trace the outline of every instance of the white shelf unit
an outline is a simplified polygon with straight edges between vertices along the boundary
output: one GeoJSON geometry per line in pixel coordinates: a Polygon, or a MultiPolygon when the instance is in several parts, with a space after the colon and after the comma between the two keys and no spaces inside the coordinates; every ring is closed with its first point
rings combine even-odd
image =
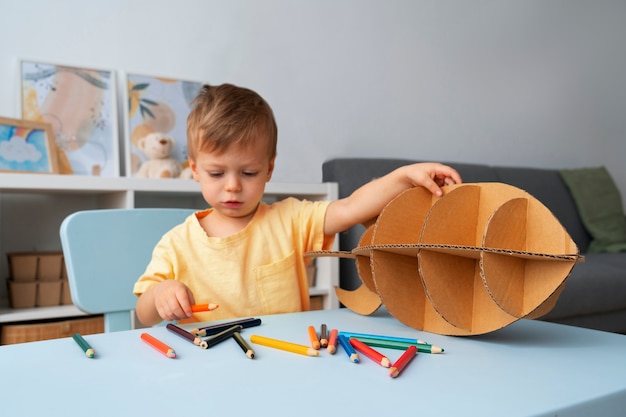
{"type": "MultiPolygon", "coordinates": [[[[59,228],[63,219],[71,213],[80,210],[110,208],[172,207],[201,209],[207,206],[200,193],[200,187],[195,181],[175,179],[145,179],[121,177],[115,178],[21,173],[0,173],[0,270],[2,281],[9,276],[7,254],[11,252],[44,251],[61,251],[59,228]]],[[[43,308],[11,309],[9,305],[7,286],[4,282],[0,287],[0,323],[6,323],[75,317],[86,314],[73,306],[47,307],[43,308]]],[[[331,183],[306,184],[300,183],[270,183],[266,187],[265,201],[270,202],[291,196],[309,200],[334,200],[338,197],[337,184],[331,183]]],[[[310,289],[310,296],[322,296],[324,309],[340,307],[334,289],[339,283],[338,259],[331,257],[320,257],[315,260],[317,268],[315,286],[310,289]]],[[[334,249],[338,248],[338,238],[334,249]]]]}

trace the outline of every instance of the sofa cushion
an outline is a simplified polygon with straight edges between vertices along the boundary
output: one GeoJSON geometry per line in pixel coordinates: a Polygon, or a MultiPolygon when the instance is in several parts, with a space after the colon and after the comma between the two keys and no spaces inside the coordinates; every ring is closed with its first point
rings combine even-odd
{"type": "Polygon", "coordinates": [[[626,222],[620,192],[605,166],[588,168],[562,170],[561,174],[571,193],[581,215],[582,220],[593,239],[589,248],[590,253],[626,251],[626,222]]]}
{"type": "Polygon", "coordinates": [[[590,242],[590,235],[583,224],[574,201],[558,170],[531,168],[499,167],[493,167],[498,177],[498,181],[515,186],[526,191],[545,205],[560,222],[577,245],[580,252],[587,252],[590,242]]]}
{"type": "Polygon", "coordinates": [[[585,262],[576,265],[567,279],[565,289],[560,295],[555,306],[552,311],[541,318],[547,320],[624,310],[626,305],[626,256],[607,253],[587,253],[585,257],[585,262]]]}

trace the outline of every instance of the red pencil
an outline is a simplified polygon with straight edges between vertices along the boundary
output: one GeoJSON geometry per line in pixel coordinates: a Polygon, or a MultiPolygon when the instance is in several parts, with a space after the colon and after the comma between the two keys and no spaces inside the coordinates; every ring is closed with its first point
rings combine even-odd
{"type": "Polygon", "coordinates": [[[391,367],[389,370],[389,376],[393,378],[397,377],[408,364],[416,355],[417,351],[417,347],[413,345],[408,347],[398,359],[391,367]]]}
{"type": "Polygon", "coordinates": [[[316,350],[320,350],[320,342],[314,326],[308,326],[308,332],[311,343],[311,347],[312,347],[316,350]]]}
{"type": "Polygon", "coordinates": [[[147,333],[142,333],[140,337],[143,341],[147,343],[157,350],[162,353],[169,358],[175,358],[176,356],[175,350],[168,346],[154,337],[147,333]]]}
{"type": "Polygon", "coordinates": [[[330,333],[327,349],[328,353],[333,354],[336,352],[336,345],[337,341],[338,331],[337,329],[332,329],[330,333]]]}
{"type": "Polygon", "coordinates": [[[355,338],[350,338],[349,341],[352,346],[359,351],[382,366],[388,368],[390,367],[390,362],[388,358],[383,355],[379,352],[355,338]]]}

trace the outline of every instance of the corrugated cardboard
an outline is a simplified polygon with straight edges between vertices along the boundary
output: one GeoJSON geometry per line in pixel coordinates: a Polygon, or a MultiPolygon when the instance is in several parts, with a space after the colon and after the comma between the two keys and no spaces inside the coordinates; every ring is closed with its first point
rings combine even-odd
{"type": "Polygon", "coordinates": [[[321,251],[308,253],[312,256],[331,256],[354,257],[363,285],[353,292],[336,288],[337,295],[342,304],[360,314],[371,314],[383,304],[394,317],[413,328],[448,335],[471,335],[487,333],[504,327],[521,318],[534,318],[546,314],[554,305],[574,265],[584,259],[570,236],[547,208],[528,193],[515,187],[499,183],[471,183],[444,187],[444,196],[436,197],[421,187],[407,190],[389,203],[362,236],[358,246],[350,252],[321,251]]]}

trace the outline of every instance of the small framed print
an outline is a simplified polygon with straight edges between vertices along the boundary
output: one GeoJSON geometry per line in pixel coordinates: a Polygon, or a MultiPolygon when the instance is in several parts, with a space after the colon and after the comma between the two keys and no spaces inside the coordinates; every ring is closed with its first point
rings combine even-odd
{"type": "Polygon", "coordinates": [[[126,172],[128,176],[150,178],[192,178],[188,168],[187,155],[186,122],[194,99],[202,87],[202,82],[189,81],[129,73],[126,74],[125,127],[126,172]],[[157,152],[168,162],[160,161],[154,163],[155,156],[149,152],[157,152]],[[165,145],[166,149],[154,149],[165,145]],[[159,146],[157,140],[164,144],[159,146]]]}
{"type": "Polygon", "coordinates": [[[57,144],[59,172],[65,174],[116,177],[120,174],[117,102],[115,73],[111,71],[21,60],[20,64],[21,86],[21,110],[23,119],[50,123],[57,144]]]}
{"type": "Polygon", "coordinates": [[[10,171],[40,173],[58,173],[56,145],[50,124],[17,119],[0,117],[0,171],[10,171]]]}

